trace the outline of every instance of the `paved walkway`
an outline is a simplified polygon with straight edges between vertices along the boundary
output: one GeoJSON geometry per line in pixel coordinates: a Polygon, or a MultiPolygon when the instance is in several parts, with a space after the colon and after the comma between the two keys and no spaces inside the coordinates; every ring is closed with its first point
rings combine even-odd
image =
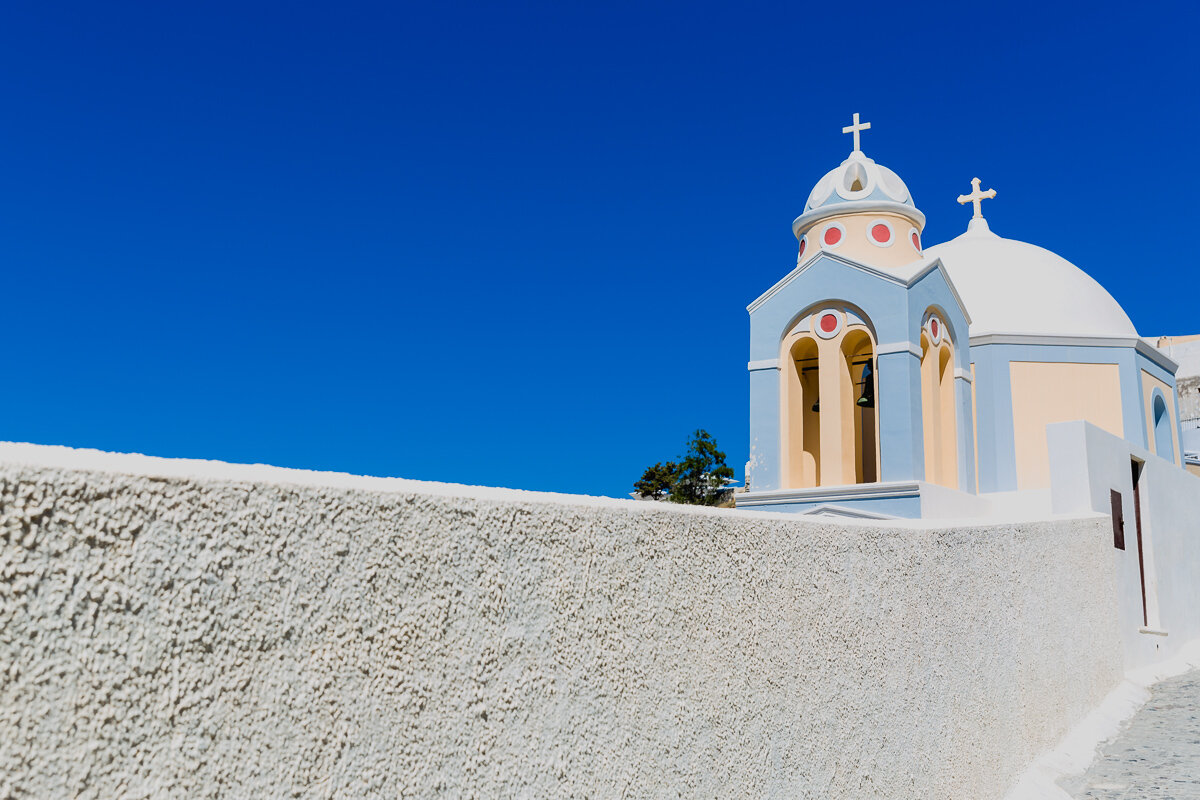
{"type": "Polygon", "coordinates": [[[1084,775],[1062,781],[1063,788],[1078,800],[1112,800],[1143,799],[1200,800],[1200,669],[1163,681],[1152,688],[1150,701],[1137,712],[1117,738],[1101,748],[1095,761],[1084,775]]]}

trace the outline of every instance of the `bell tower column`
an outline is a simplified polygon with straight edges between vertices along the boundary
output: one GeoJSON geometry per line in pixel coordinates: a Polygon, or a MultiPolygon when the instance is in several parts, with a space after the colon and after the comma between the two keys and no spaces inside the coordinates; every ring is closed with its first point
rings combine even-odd
{"type": "Polygon", "coordinates": [[[921,395],[921,362],[919,349],[905,341],[901,345],[881,346],[878,353],[879,420],[880,438],[881,476],[882,481],[925,480],[921,395]]]}
{"type": "Polygon", "coordinates": [[[851,415],[856,406],[853,387],[841,350],[841,338],[818,339],[818,392],[821,416],[820,429],[820,486],[848,485],[856,483],[854,421],[851,415]]]}

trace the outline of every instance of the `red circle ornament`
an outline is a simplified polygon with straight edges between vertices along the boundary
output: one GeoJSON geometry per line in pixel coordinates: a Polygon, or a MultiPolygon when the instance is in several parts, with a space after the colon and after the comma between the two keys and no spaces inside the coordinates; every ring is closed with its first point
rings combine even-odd
{"type": "Polygon", "coordinates": [[[838,244],[843,235],[839,227],[831,226],[824,231],[823,237],[825,244],[832,246],[838,244]]]}
{"type": "Polygon", "coordinates": [[[891,230],[885,225],[880,223],[873,226],[871,230],[871,234],[875,241],[881,243],[885,243],[889,241],[891,237],[891,230]]]}
{"type": "Polygon", "coordinates": [[[802,258],[804,254],[806,247],[806,237],[801,239],[799,246],[799,251],[798,258],[802,258]]]}
{"type": "Polygon", "coordinates": [[[827,313],[822,316],[819,323],[821,330],[827,333],[833,332],[838,327],[838,319],[833,313],[827,313]]]}
{"type": "Polygon", "coordinates": [[[911,237],[914,248],[919,252],[921,249],[919,238],[919,234],[915,231],[911,232],[911,237]]]}
{"type": "Polygon", "coordinates": [[[930,329],[933,336],[936,340],[939,336],[939,326],[937,318],[930,320],[930,329]]]}

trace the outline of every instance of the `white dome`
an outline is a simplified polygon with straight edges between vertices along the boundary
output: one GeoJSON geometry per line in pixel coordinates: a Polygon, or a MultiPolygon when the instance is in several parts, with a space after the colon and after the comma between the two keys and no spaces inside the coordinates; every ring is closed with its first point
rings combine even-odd
{"type": "Polygon", "coordinates": [[[887,200],[913,206],[911,196],[905,183],[894,171],[875,162],[860,151],[854,151],[841,165],[825,174],[814,187],[805,206],[805,212],[833,203],[872,199],[887,200]]]}
{"type": "Polygon", "coordinates": [[[1076,266],[1046,249],[1030,244],[1000,237],[991,232],[983,218],[973,219],[966,233],[950,241],[927,249],[924,256],[941,259],[971,318],[970,337],[991,334],[1017,334],[1047,336],[1117,337],[1137,337],[1134,326],[1117,301],[1096,281],[1076,266]]]}
{"type": "Polygon", "coordinates": [[[907,186],[895,172],[875,162],[860,151],[855,151],[836,168],[825,174],[814,187],[805,205],[804,213],[793,221],[793,230],[799,238],[803,229],[822,219],[857,212],[887,212],[898,213],[913,221],[918,230],[923,229],[926,218],[915,206],[907,186]]]}

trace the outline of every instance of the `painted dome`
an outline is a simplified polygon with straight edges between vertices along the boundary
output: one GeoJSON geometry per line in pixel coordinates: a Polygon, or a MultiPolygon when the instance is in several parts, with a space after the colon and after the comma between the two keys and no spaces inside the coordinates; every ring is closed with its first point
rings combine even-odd
{"type": "Polygon", "coordinates": [[[1046,336],[1113,337],[1137,337],[1134,325],[1119,304],[1097,281],[1063,258],[1041,247],[1000,237],[990,231],[984,218],[975,218],[964,235],[925,250],[926,257],[941,259],[971,318],[970,337],[991,334],[1016,334],[1046,336]]]}
{"type": "Polygon", "coordinates": [[[799,238],[801,230],[820,220],[838,215],[860,212],[894,212],[912,220],[919,230],[924,227],[925,217],[915,206],[907,186],[895,172],[883,166],[856,150],[841,165],[827,173],[818,181],[811,192],[802,215],[793,222],[793,230],[799,238]]]}

